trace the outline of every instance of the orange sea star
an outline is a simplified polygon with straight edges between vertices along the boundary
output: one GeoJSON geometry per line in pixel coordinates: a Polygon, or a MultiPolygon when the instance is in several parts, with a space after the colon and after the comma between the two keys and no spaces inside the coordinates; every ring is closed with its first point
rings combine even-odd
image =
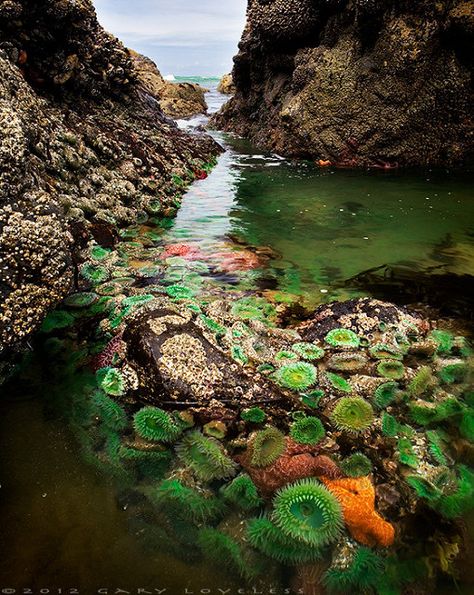
{"type": "Polygon", "coordinates": [[[393,544],[395,533],[394,527],[380,516],[375,510],[375,489],[368,477],[356,478],[330,479],[322,476],[321,480],[340,502],[343,509],[344,520],[353,538],[364,545],[371,546],[377,545],[387,547],[393,544]]]}

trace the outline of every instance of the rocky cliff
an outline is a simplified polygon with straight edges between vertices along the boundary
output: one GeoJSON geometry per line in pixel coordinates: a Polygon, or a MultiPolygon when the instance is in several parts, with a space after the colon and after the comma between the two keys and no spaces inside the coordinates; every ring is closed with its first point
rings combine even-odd
{"type": "Polygon", "coordinates": [[[472,158],[474,142],[472,100],[472,43],[474,39],[474,2],[470,0],[320,0],[249,0],[247,24],[240,43],[233,72],[237,93],[215,120],[219,125],[249,137],[259,145],[286,155],[309,157],[345,166],[445,165],[465,162],[472,158]]]}
{"type": "Polygon", "coordinates": [[[74,281],[74,247],[94,236],[102,245],[113,244],[117,227],[148,216],[173,215],[183,189],[182,180],[192,181],[193,173],[219,149],[209,137],[190,136],[179,131],[175,123],[162,114],[157,101],[138,78],[128,52],[119,41],[100,27],[90,0],[4,0],[0,4],[0,351],[21,341],[39,325],[44,316],[70,289],[74,281]],[[177,175],[180,179],[179,188],[175,182],[177,175]]]}

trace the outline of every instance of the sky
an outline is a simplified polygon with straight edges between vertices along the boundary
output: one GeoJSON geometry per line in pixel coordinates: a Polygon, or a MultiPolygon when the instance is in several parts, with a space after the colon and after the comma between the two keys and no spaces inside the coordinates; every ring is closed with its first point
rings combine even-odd
{"type": "Polygon", "coordinates": [[[123,41],[125,45],[152,58],[157,64],[163,75],[173,74],[179,76],[220,76],[230,71],[232,67],[232,58],[237,52],[237,44],[244,29],[247,0],[93,0],[100,22],[105,28],[123,41]]]}

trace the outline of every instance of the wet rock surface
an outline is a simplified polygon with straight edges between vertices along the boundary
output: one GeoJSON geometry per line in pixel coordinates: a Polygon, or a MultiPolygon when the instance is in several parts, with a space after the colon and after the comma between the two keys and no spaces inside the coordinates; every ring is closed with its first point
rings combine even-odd
{"type": "Polygon", "coordinates": [[[246,136],[262,147],[290,156],[308,157],[342,166],[367,166],[384,168],[415,165],[446,165],[465,162],[472,158],[474,142],[471,86],[472,58],[468,48],[473,42],[474,4],[471,0],[431,2],[344,0],[340,1],[300,0],[249,0],[247,22],[234,63],[233,78],[238,92],[215,118],[217,125],[246,136]]]}
{"type": "Polygon", "coordinates": [[[99,26],[91,1],[44,0],[33,4],[21,1],[0,3],[0,268],[0,343],[4,348],[20,343],[37,327],[46,314],[70,289],[74,281],[73,247],[92,236],[113,245],[115,227],[152,216],[172,215],[176,210],[185,184],[194,179],[194,172],[220,150],[209,137],[192,137],[180,131],[160,110],[158,102],[139,79],[126,48],[99,26]]]}
{"type": "Polygon", "coordinates": [[[234,94],[236,90],[234,83],[233,84],[232,74],[229,73],[223,76],[219,83],[217,88],[218,92],[225,94],[230,95],[234,94]]]}
{"type": "Polygon", "coordinates": [[[207,105],[205,99],[205,95],[206,89],[195,83],[175,83],[167,81],[163,78],[155,63],[150,59],[131,50],[130,51],[131,58],[139,79],[151,94],[156,97],[159,102],[161,110],[167,115],[173,118],[187,118],[207,111],[207,105]]]}

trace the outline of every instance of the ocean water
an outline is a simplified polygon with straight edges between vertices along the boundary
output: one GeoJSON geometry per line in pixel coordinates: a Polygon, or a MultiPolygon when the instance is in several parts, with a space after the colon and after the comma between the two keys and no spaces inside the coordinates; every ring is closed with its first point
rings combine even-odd
{"type": "MultiPolygon", "coordinates": [[[[437,274],[463,278],[472,275],[474,259],[474,204],[470,173],[450,171],[368,172],[321,169],[311,163],[288,160],[273,154],[264,154],[238,137],[214,131],[213,136],[227,149],[210,175],[189,187],[177,217],[160,238],[164,246],[187,244],[200,251],[206,264],[205,285],[227,289],[261,289],[266,295],[294,301],[309,309],[323,302],[371,293],[353,280],[368,270],[386,265],[403,271],[406,279],[416,278],[420,284],[437,274]],[[222,271],[223,257],[231,261],[234,254],[238,266],[222,271]]],[[[1,390],[0,435],[2,531],[0,535],[0,593],[118,593],[215,594],[256,593],[215,565],[173,554],[158,531],[150,530],[150,519],[143,516],[137,496],[123,477],[113,479],[87,459],[65,413],[71,395],[88,381],[74,370],[72,352],[48,352],[40,337],[32,342],[33,350],[21,374],[1,390]]],[[[473,566],[465,563],[457,583],[447,578],[438,585],[437,595],[474,592],[473,566]]],[[[208,88],[209,114],[217,110],[227,98],[217,93],[217,79],[190,78],[208,88]]],[[[208,121],[204,115],[178,122],[181,127],[191,129],[208,121]]],[[[271,590],[263,581],[255,592],[265,594],[271,590]]],[[[473,539],[472,522],[466,531],[473,539]]],[[[272,593],[285,593],[282,586],[272,593]]],[[[289,584],[284,575],[280,585],[289,584]]],[[[430,294],[423,301],[430,306],[430,294]]]]}

